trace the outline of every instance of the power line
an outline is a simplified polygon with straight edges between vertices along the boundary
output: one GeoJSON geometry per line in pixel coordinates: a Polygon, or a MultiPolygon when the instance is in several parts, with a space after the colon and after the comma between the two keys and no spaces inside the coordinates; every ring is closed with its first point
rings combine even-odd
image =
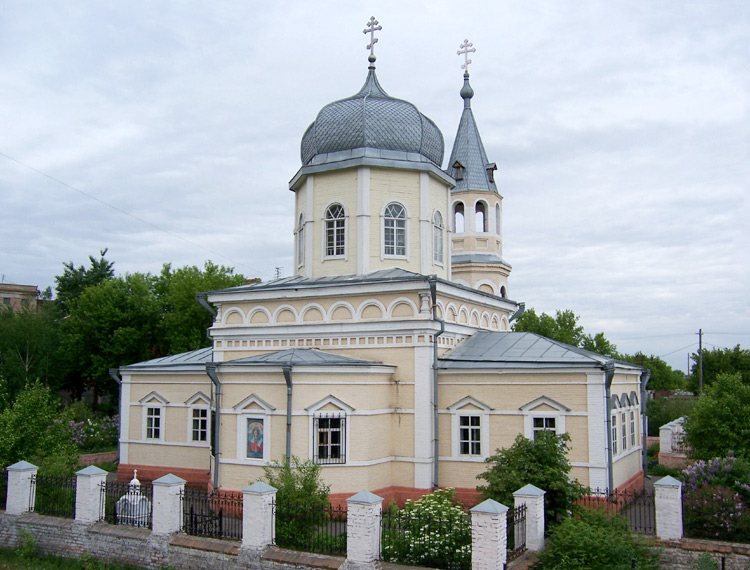
{"type": "Polygon", "coordinates": [[[675,350],[665,354],[659,356],[656,358],[662,358],[670,355],[683,350],[693,347],[696,343],[695,342],[688,345],[675,350]]]}
{"type": "Polygon", "coordinates": [[[257,274],[264,274],[266,273],[213,250],[189,240],[169,230],[158,225],[143,219],[123,209],[84,191],[38,169],[15,158],[0,151],[0,155],[15,162],[20,165],[65,187],[131,218],[143,224],[151,227],[186,243],[192,246],[200,249],[229,261],[234,264],[245,268],[257,274]]]}

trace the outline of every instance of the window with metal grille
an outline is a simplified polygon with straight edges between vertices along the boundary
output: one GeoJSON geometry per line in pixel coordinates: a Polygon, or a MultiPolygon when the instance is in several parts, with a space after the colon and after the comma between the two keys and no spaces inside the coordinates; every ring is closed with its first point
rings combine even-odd
{"type": "Polygon", "coordinates": [[[384,212],[383,222],[384,254],[394,256],[406,256],[406,213],[404,207],[397,203],[389,203],[384,212]]]}
{"type": "Polygon", "coordinates": [[[342,415],[328,415],[314,417],[314,462],[321,464],[342,464],[346,462],[346,417],[342,415]]]}
{"type": "Polygon", "coordinates": [[[556,431],[556,419],[553,417],[533,417],[533,430],[534,440],[536,440],[538,432],[547,431],[556,431]]]}
{"type": "Polygon", "coordinates": [[[346,224],[344,208],[339,204],[333,204],[327,208],[325,215],[325,221],[326,257],[345,256],[345,226],[346,224]]]}
{"type": "Polygon", "coordinates": [[[161,435],[161,408],[157,407],[148,407],[146,415],[146,439],[160,439],[161,435]]]}
{"type": "Polygon", "coordinates": [[[208,441],[208,408],[192,408],[192,441],[197,442],[204,442],[208,441]]]}
{"type": "Polygon", "coordinates": [[[480,416],[466,416],[459,416],[459,453],[462,455],[467,455],[480,456],[482,452],[481,449],[481,420],[480,416]]]}

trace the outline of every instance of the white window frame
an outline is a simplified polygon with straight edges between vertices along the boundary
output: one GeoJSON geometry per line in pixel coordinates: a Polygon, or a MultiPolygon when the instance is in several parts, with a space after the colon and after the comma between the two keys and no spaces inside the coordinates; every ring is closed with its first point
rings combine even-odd
{"type": "Polygon", "coordinates": [[[305,240],[304,236],[305,232],[305,225],[304,214],[300,214],[299,218],[299,222],[297,230],[297,266],[298,268],[303,266],[305,261],[305,240]]]}
{"type": "Polygon", "coordinates": [[[168,401],[156,392],[152,392],[143,398],[139,402],[142,406],[142,425],[141,440],[145,442],[164,442],[166,429],[166,409],[168,401]],[[158,411],[159,423],[158,432],[158,437],[148,437],[148,430],[153,428],[148,426],[150,417],[155,417],[148,413],[151,409],[158,411]]]}
{"type": "Polygon", "coordinates": [[[433,263],[443,266],[444,262],[444,231],[445,227],[443,217],[440,211],[436,210],[433,215],[433,263]]]}
{"type": "Polygon", "coordinates": [[[621,411],[620,422],[622,434],[621,440],[622,446],[622,451],[624,452],[627,450],[628,446],[627,419],[627,415],[625,411],[621,411]]]}
{"type": "Polygon", "coordinates": [[[251,465],[264,465],[270,461],[271,423],[272,415],[276,408],[254,394],[252,394],[233,407],[237,422],[236,433],[236,460],[240,463],[251,465]],[[258,458],[247,457],[247,449],[249,421],[254,419],[261,420],[263,425],[263,458],[258,458]]]}
{"type": "Polygon", "coordinates": [[[408,259],[409,247],[409,215],[405,206],[398,201],[392,201],[385,205],[381,214],[381,254],[383,259],[387,258],[396,259],[408,259]],[[396,206],[400,208],[403,214],[403,218],[387,216],[388,211],[392,206],[396,206]],[[393,232],[393,253],[388,253],[386,249],[387,235],[389,232],[393,232]],[[398,243],[398,235],[403,231],[403,253],[398,253],[399,248],[398,243]],[[387,223],[389,220],[394,222],[393,227],[388,227],[387,223]],[[403,222],[402,227],[398,227],[398,222],[403,222]]]}
{"type": "Polygon", "coordinates": [[[347,237],[348,225],[348,218],[346,208],[339,202],[334,202],[328,205],[324,208],[322,228],[323,232],[323,239],[322,246],[324,259],[347,259],[348,243],[347,237]],[[328,217],[331,210],[336,207],[340,208],[343,215],[342,217],[328,217]],[[329,254],[328,242],[329,232],[333,234],[333,243],[334,253],[329,254]],[[337,239],[340,230],[343,242],[341,245],[342,253],[335,253],[339,246],[337,239]],[[329,223],[334,224],[329,228],[329,223]],[[337,224],[341,222],[341,227],[337,224]]]}
{"type": "Polygon", "coordinates": [[[612,444],[612,455],[614,456],[618,455],[618,440],[617,436],[618,432],[617,425],[617,418],[618,412],[616,411],[612,414],[611,421],[611,428],[612,434],[611,432],[612,444]]]}
{"type": "Polygon", "coordinates": [[[187,437],[186,441],[190,444],[202,447],[209,447],[211,442],[211,411],[210,398],[202,392],[198,392],[185,402],[188,414],[187,421],[187,437]],[[193,439],[193,423],[195,410],[206,410],[206,440],[204,441],[193,439]]]}
{"type": "Polygon", "coordinates": [[[467,396],[447,408],[451,415],[451,454],[453,458],[468,461],[483,462],[489,455],[490,446],[489,441],[490,434],[489,423],[491,408],[486,404],[471,396],[467,396]],[[461,418],[477,417],[479,421],[479,436],[480,450],[479,454],[461,452],[461,418]]]}
{"type": "Polygon", "coordinates": [[[333,395],[329,395],[306,409],[309,415],[309,459],[324,467],[345,465],[350,462],[350,442],[351,428],[350,421],[353,408],[333,395]],[[344,446],[342,456],[335,461],[320,461],[318,456],[319,436],[320,431],[318,427],[320,419],[344,419],[341,429],[343,433],[339,443],[344,446]]]}
{"type": "Polygon", "coordinates": [[[524,436],[533,441],[535,436],[534,420],[540,418],[553,418],[555,422],[555,434],[560,435],[566,432],[566,416],[571,410],[569,407],[546,396],[542,396],[527,403],[519,408],[524,415],[524,436]]]}
{"type": "Polygon", "coordinates": [[[631,448],[635,448],[638,444],[638,441],[636,437],[637,430],[636,427],[636,415],[635,410],[630,410],[630,423],[631,439],[630,437],[631,444],[631,448]]]}
{"type": "Polygon", "coordinates": [[[551,431],[557,434],[557,415],[553,414],[549,415],[534,414],[531,416],[532,424],[532,441],[536,441],[537,433],[545,431],[551,431]],[[550,428],[547,424],[551,422],[554,425],[550,428]],[[541,421],[541,426],[535,425],[541,421]]]}

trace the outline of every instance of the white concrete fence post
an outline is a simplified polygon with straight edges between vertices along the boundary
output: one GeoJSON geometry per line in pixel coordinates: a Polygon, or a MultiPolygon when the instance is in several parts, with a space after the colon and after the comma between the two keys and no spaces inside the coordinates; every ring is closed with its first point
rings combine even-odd
{"type": "Polygon", "coordinates": [[[170,473],[152,482],[153,489],[152,532],[156,535],[164,535],[178,532],[182,526],[182,505],[181,496],[187,481],[170,473]]]}
{"type": "Polygon", "coordinates": [[[472,530],[472,570],[502,570],[507,560],[507,507],[491,499],[487,499],[470,510],[472,530]]]}
{"type": "Polygon", "coordinates": [[[347,567],[367,567],[372,566],[380,559],[381,541],[381,523],[383,498],[368,491],[362,491],[347,499],[347,567]]]}
{"type": "Polygon", "coordinates": [[[682,483],[678,480],[670,476],[666,476],[654,483],[655,493],[655,501],[656,533],[657,537],[663,540],[678,540],[682,538],[683,534],[682,483]]]}
{"type": "Polygon", "coordinates": [[[275,524],[275,512],[274,505],[277,489],[263,482],[257,482],[242,490],[243,496],[243,507],[242,548],[260,553],[273,543],[275,524]]]}
{"type": "Polygon", "coordinates": [[[106,482],[107,472],[95,466],[91,465],[76,472],[75,521],[88,524],[96,522],[100,520],[100,512],[102,483],[106,482]]]}
{"type": "Polygon", "coordinates": [[[533,485],[529,484],[513,493],[516,508],[523,504],[526,504],[526,548],[530,551],[538,551],[544,549],[545,517],[544,501],[546,492],[533,485]]]}
{"type": "Polygon", "coordinates": [[[8,484],[7,488],[6,509],[6,514],[20,514],[31,510],[32,494],[31,483],[32,477],[36,475],[38,467],[26,461],[20,461],[7,468],[8,484]]]}

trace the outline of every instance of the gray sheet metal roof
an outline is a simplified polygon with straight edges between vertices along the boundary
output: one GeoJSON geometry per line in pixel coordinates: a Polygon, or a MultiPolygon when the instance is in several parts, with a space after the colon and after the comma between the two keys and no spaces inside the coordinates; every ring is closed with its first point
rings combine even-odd
{"type": "Polygon", "coordinates": [[[212,361],[212,346],[200,349],[183,353],[150,360],[121,367],[121,370],[144,368],[167,368],[181,366],[188,366],[193,365],[202,368],[204,364],[212,361]]]}
{"type": "Polygon", "coordinates": [[[488,253],[470,253],[466,254],[455,254],[451,256],[451,264],[472,263],[498,264],[512,267],[502,257],[496,254],[488,253]]]}
{"type": "MultiPolygon", "coordinates": [[[[521,368],[563,366],[585,366],[598,367],[607,362],[610,358],[529,332],[500,332],[480,331],[472,336],[440,358],[440,369],[479,368],[521,368]]],[[[619,363],[636,371],[642,368],[628,363],[619,363]]]]}
{"type": "Polygon", "coordinates": [[[467,71],[464,75],[464,84],[461,90],[461,96],[464,100],[464,108],[446,170],[451,176],[456,177],[457,171],[453,166],[457,160],[464,168],[463,179],[456,179],[456,185],[452,192],[472,190],[482,190],[497,193],[497,188],[495,184],[490,178],[487,170],[490,164],[470,106],[470,101],[474,94],[473,90],[469,84],[469,75],[467,71]]]}
{"type": "Polygon", "coordinates": [[[438,166],[443,163],[444,143],[442,134],[434,122],[422,114],[412,103],[389,96],[382,88],[377,79],[374,67],[370,67],[364,86],[354,96],[330,103],[323,108],[304,134],[301,143],[301,160],[303,165],[310,164],[317,155],[358,148],[372,148],[419,153],[438,166]]]}
{"type": "Polygon", "coordinates": [[[294,366],[369,366],[382,364],[382,362],[355,358],[313,349],[289,349],[219,363],[222,368],[226,366],[269,365],[280,366],[290,364],[294,366]]]}

